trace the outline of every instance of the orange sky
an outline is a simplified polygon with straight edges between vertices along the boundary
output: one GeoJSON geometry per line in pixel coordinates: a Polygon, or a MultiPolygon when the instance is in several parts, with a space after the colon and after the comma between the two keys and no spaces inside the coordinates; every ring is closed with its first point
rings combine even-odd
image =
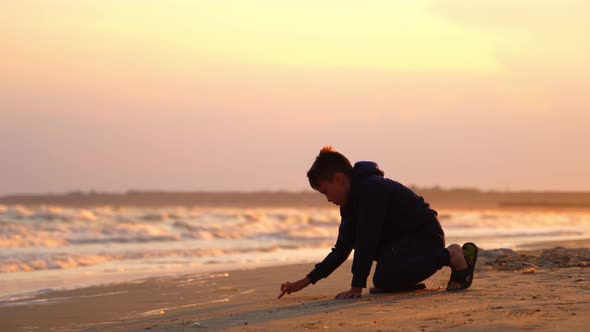
{"type": "Polygon", "coordinates": [[[590,4],[585,1],[371,1],[212,1],[116,1],[24,1],[0,3],[0,153],[5,156],[0,164],[0,194],[75,190],[123,191],[129,189],[204,190],[305,189],[305,173],[322,145],[331,144],[354,160],[377,160],[388,176],[407,184],[478,187],[483,189],[590,190],[589,124],[590,46],[586,40],[590,25],[590,4]]]}

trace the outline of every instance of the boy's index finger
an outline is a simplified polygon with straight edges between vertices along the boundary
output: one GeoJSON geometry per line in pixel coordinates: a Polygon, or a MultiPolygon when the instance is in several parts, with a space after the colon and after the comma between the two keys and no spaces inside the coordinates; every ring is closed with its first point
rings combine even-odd
{"type": "Polygon", "coordinates": [[[287,292],[286,288],[285,290],[282,290],[281,294],[276,298],[279,299],[283,297],[287,292]]]}

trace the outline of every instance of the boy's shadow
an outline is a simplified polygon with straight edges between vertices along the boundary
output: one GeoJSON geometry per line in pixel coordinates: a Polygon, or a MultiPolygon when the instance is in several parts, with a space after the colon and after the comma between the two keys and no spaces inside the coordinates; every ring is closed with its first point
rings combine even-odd
{"type": "MultiPolygon", "coordinates": [[[[269,322],[275,320],[280,320],[322,313],[333,312],[339,310],[351,308],[360,308],[377,304],[390,303],[394,303],[406,299],[411,299],[427,297],[443,293],[444,291],[440,289],[425,289],[417,291],[400,293],[394,293],[376,294],[365,296],[361,299],[347,300],[326,299],[317,301],[318,297],[296,297],[289,299],[289,302],[306,302],[293,305],[281,306],[279,302],[285,302],[285,299],[272,301],[272,307],[250,311],[239,312],[227,315],[222,315],[208,319],[198,320],[200,328],[208,328],[209,331],[216,329],[224,328],[269,322]]],[[[253,305],[260,304],[260,302],[252,302],[239,305],[247,307],[253,305]]],[[[192,315],[197,314],[196,312],[185,312],[184,315],[192,315]]]]}

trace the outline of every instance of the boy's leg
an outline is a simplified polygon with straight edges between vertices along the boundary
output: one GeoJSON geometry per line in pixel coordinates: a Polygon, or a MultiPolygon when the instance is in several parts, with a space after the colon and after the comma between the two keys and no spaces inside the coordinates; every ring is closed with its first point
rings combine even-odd
{"type": "Polygon", "coordinates": [[[448,250],[444,248],[428,250],[420,250],[409,248],[393,248],[383,253],[378,261],[373,279],[375,287],[385,290],[394,290],[411,286],[416,284],[428,278],[444,266],[449,266],[451,263],[451,256],[448,250]]]}
{"type": "Polygon", "coordinates": [[[467,252],[464,252],[464,248],[455,243],[447,248],[450,254],[450,266],[452,270],[451,278],[447,286],[447,290],[457,290],[467,288],[471,285],[473,276],[473,270],[468,270],[468,268],[474,269],[477,258],[477,246],[472,243],[467,243],[463,246],[467,248],[467,252]],[[470,256],[471,267],[468,265],[466,253],[470,256]],[[454,274],[458,274],[456,276],[454,279],[454,274]]]}

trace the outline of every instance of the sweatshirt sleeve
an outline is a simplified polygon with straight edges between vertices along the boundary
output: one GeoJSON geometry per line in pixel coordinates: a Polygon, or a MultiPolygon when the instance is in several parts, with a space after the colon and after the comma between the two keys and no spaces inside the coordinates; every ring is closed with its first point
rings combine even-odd
{"type": "Polygon", "coordinates": [[[366,284],[374,258],[376,257],[387,209],[387,200],[389,196],[384,189],[385,188],[376,184],[368,185],[360,196],[359,194],[359,203],[357,209],[356,237],[354,246],[355,250],[352,268],[353,277],[351,286],[365,288],[366,284]]]}
{"type": "Polygon", "coordinates": [[[339,229],[338,237],[335,245],[323,261],[315,265],[315,267],[307,276],[311,281],[314,284],[321,279],[327,277],[343,263],[349,256],[352,250],[352,246],[354,242],[354,222],[349,217],[342,213],[342,220],[339,229]]]}

